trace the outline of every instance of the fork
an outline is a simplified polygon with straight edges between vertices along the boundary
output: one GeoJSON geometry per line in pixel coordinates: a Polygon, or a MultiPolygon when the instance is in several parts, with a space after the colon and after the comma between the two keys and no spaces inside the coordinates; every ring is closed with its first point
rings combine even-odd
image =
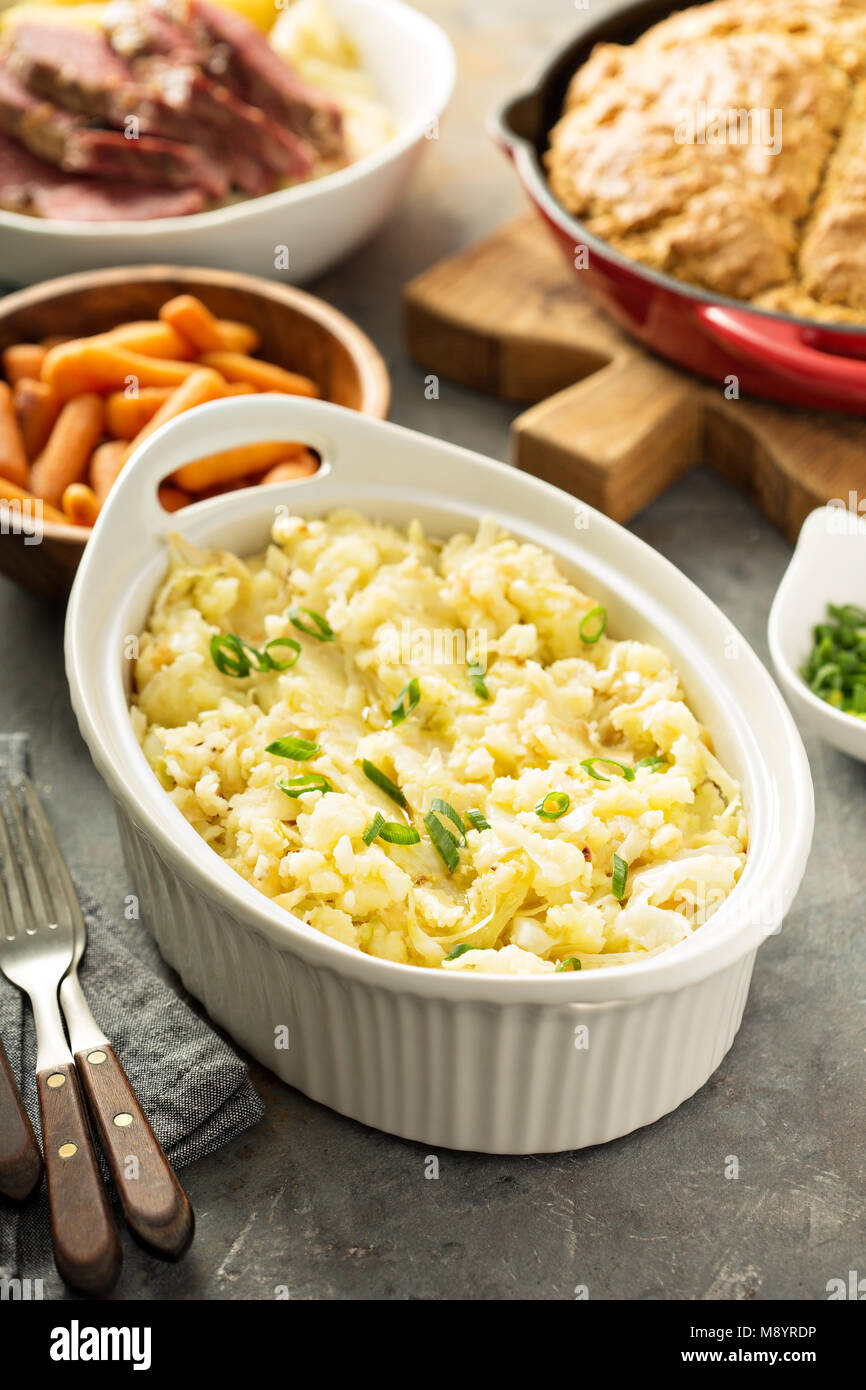
{"type": "Polygon", "coordinates": [[[17,781],[40,857],[43,872],[58,898],[62,900],[73,926],[73,955],[60,987],[60,998],[76,1066],[125,1217],[132,1234],[152,1253],[168,1259],[180,1259],[194,1235],[194,1216],[187,1198],[147,1120],[114,1049],[94,1019],[78,980],[78,966],[86,945],[86,928],[77,893],[47,818],[29,778],[22,774],[17,781]]]}
{"type": "Polygon", "coordinates": [[[100,1296],[110,1291],[119,1276],[122,1259],[119,1239],[110,1214],[73,1059],[66,1040],[57,995],[59,983],[72,962],[74,942],[72,920],[67,907],[48,887],[39,870],[37,854],[13,786],[4,778],[0,808],[0,856],[4,865],[0,881],[0,967],[5,975],[28,995],[33,1009],[37,1035],[37,1084],[56,1267],[65,1280],[81,1292],[100,1296]]]}

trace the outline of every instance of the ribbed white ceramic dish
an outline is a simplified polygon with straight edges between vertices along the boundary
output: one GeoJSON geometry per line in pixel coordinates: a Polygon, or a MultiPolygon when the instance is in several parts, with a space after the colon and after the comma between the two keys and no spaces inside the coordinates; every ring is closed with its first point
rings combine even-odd
{"type": "MultiPolygon", "coordinates": [[[[242,199],[230,205],[182,218],[93,223],[45,220],[0,209],[0,278],[20,285],[46,278],[77,271],[150,262],[204,265],[303,283],[346,256],[382,225],[403,193],[422,154],[436,138],[438,121],[450,99],[455,77],[454,51],[443,30],[413,7],[396,0],[329,0],[329,8],[356,45],[362,66],[373,79],[378,97],[396,120],[397,132],[383,147],[337,173],[257,198],[242,199]]],[[[12,0],[0,0],[0,11],[12,0]]]]}
{"type": "Polygon", "coordinates": [[[152,436],[122,473],[87,547],[71,596],[66,627],[67,672],[80,729],[114,797],[133,885],[163,954],[215,1019],[261,1062],[312,1097],[364,1122],[433,1146],[510,1153],[565,1150],[618,1137],[671,1111],[705,1082],[729,1048],[740,1023],[756,952],[765,935],[778,930],[801,879],[812,835],[813,799],[808,764],[790,713],[765,669],[718,609],[669,563],[622,528],[548,485],[468,451],[322,403],[264,396],[222,401],[181,417],[152,436]],[[483,513],[557,553],[565,569],[607,605],[612,632],[658,642],[676,658],[693,708],[712,730],[720,756],[743,784],[752,838],[745,872],[733,895],[689,941],[658,957],[611,969],[538,977],[477,976],[409,967],[371,958],[312,930],[258,893],[205,845],[163,792],[136,743],[128,715],[124,639],[140,631],[165,568],[164,534],[175,527],[196,544],[218,544],[243,555],[263,550],[276,506],[312,515],[347,504],[375,518],[404,523],[415,516],[440,537],[471,527],[483,513]],[[180,465],[215,449],[277,437],[304,439],[325,461],[318,475],[301,483],[249,489],[202,502],[169,519],[156,502],[156,483],[180,465]],[[288,1028],[288,1048],[274,1046],[280,1026],[288,1028]]]}

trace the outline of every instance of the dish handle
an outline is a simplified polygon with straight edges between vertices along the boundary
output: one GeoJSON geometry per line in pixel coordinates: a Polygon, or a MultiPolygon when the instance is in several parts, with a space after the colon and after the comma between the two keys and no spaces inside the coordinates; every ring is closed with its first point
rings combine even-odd
{"type": "MultiPolygon", "coordinates": [[[[219,451],[276,440],[299,441],[317,452],[330,465],[341,452],[339,439],[347,440],[359,417],[349,409],[304,398],[275,394],[265,394],[224,399],[200,406],[173,419],[154,432],[130,457],[109,495],[94,529],[94,538],[110,526],[114,535],[162,536],[170,516],[158,500],[158,485],[186,464],[219,451]]],[[[95,545],[92,537],[88,551],[95,545]]]]}
{"type": "Polygon", "coordinates": [[[821,327],[817,324],[812,328],[794,321],[714,304],[698,304],[695,311],[697,318],[712,337],[756,365],[781,366],[811,386],[818,382],[830,388],[845,388],[861,395],[866,404],[866,361],[814,345],[821,342],[821,327]]]}

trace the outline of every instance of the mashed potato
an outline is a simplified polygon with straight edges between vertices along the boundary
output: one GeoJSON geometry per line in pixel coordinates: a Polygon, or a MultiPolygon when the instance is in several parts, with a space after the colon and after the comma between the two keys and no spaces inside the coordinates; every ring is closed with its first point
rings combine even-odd
{"type": "Polygon", "coordinates": [[[564,579],[552,555],[482,522],[475,538],[460,534],[443,545],[426,537],[417,521],[405,533],[342,510],[321,521],[281,516],[266,555],[245,561],[224,552],[199,552],[173,537],[171,565],[140,641],[132,716],[144,752],[169,796],[202,837],[245,880],[312,928],[377,957],[434,968],[519,973],[595,968],[654,954],[690,936],[731,892],[744,866],[747,835],[739,788],[714,757],[707,732],[691,713],[669,658],[656,647],[607,635],[605,609],[564,579]]]}

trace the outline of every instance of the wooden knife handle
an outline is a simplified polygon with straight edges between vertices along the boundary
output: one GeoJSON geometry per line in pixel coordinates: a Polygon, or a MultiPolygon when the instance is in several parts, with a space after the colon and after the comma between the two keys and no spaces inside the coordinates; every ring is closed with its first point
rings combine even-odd
{"type": "Polygon", "coordinates": [[[97,1130],[129,1228],[147,1249],[162,1258],[177,1260],[186,1252],[194,1235],[194,1215],[188,1200],[146,1118],[130,1083],[112,1047],[106,1043],[77,1052],[75,1059],[97,1130]]]}
{"type": "Polygon", "coordinates": [[[6,1197],[21,1201],[30,1196],[40,1181],[42,1173],[42,1159],[34,1133],[11,1069],[5,1049],[0,1038],[0,1193],[6,1197]]]}
{"type": "Polygon", "coordinates": [[[58,1271],[71,1286],[89,1295],[103,1296],[113,1288],[121,1271],[122,1255],[118,1235],[112,1219],[92,1140],[85,1107],[73,1065],[68,1062],[39,1071],[37,1078],[55,1257],[58,1271]]]}

